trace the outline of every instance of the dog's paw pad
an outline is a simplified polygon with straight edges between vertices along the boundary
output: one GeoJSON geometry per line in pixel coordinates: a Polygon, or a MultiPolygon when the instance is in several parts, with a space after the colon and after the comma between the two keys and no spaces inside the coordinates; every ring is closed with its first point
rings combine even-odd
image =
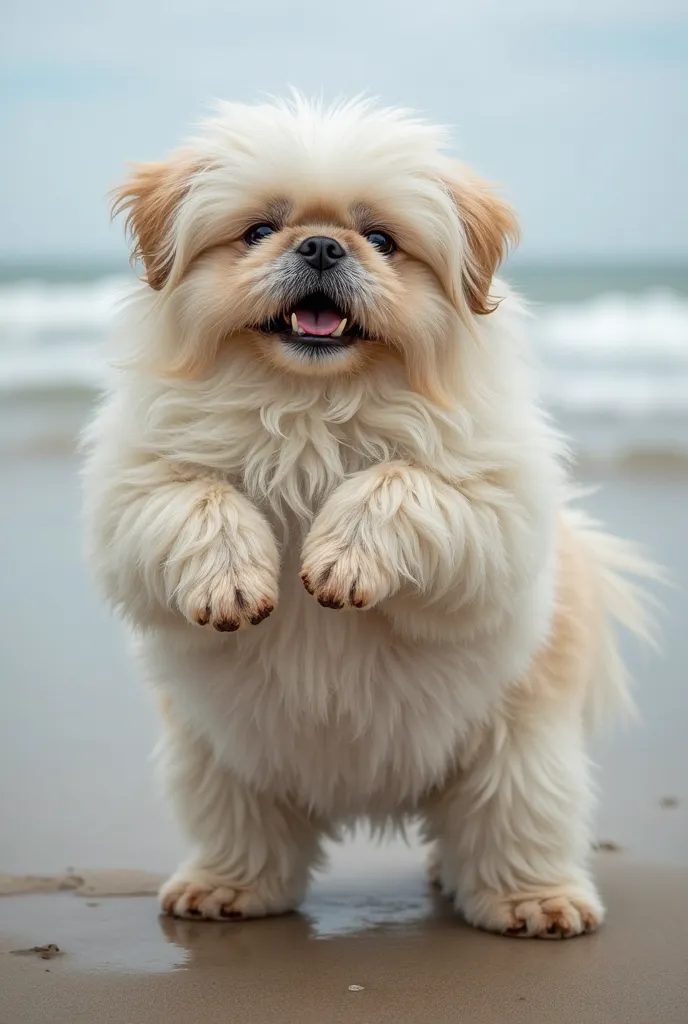
{"type": "Polygon", "coordinates": [[[317,599],[321,606],[331,609],[340,610],[346,607],[360,609],[368,608],[389,596],[393,588],[389,577],[370,555],[353,547],[343,551],[333,560],[319,557],[317,551],[306,557],[301,579],[306,590],[317,599]]]}
{"type": "Polygon", "coordinates": [[[200,626],[212,625],[215,630],[222,633],[232,633],[245,626],[255,626],[264,621],[274,610],[277,598],[277,583],[267,574],[261,574],[255,569],[243,574],[236,569],[218,575],[199,592],[191,594],[187,600],[188,612],[184,606],[185,613],[190,620],[200,626]],[[242,575],[242,586],[236,585],[242,575]]]}
{"type": "Polygon", "coordinates": [[[473,925],[514,937],[533,937],[551,939],[567,938],[596,931],[603,921],[604,913],[602,906],[594,892],[568,891],[559,893],[511,895],[504,897],[496,893],[481,893],[471,899],[466,910],[466,917],[473,925]]]}
{"type": "Polygon", "coordinates": [[[251,883],[232,884],[221,878],[217,878],[203,869],[183,869],[164,884],[159,894],[160,906],[163,913],[172,917],[194,920],[239,920],[283,913],[292,909],[300,898],[285,890],[280,880],[269,875],[261,876],[251,883]]]}
{"type": "Polygon", "coordinates": [[[174,917],[197,920],[201,919],[216,920],[243,916],[234,906],[238,894],[235,889],[222,885],[214,886],[181,878],[169,880],[160,892],[160,904],[163,912],[174,917]]]}

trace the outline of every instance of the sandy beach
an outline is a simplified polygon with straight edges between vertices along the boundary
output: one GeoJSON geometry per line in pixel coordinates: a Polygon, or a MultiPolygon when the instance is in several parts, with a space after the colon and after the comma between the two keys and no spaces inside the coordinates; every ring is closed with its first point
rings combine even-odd
{"type": "Polygon", "coordinates": [[[345,873],[318,884],[301,915],[242,924],[200,923],[158,918],[152,898],[87,900],[68,895],[11,897],[0,903],[0,978],[3,994],[1,1019],[9,1024],[217,1024],[240,1020],[244,1024],[421,1024],[447,1021],[584,1024],[683,1024],[688,993],[683,922],[688,911],[688,871],[631,866],[608,857],[599,871],[612,916],[609,924],[600,934],[567,942],[532,942],[480,934],[457,921],[439,898],[429,896],[418,871],[398,864],[377,879],[368,872],[364,858],[355,879],[345,873]],[[44,954],[27,952],[33,945],[57,945],[60,952],[44,954]]]}

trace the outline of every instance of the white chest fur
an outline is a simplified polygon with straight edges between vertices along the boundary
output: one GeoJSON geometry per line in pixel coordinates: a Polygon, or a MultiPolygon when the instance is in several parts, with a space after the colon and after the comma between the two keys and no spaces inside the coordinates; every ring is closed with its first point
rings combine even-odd
{"type": "MultiPolygon", "coordinates": [[[[325,813],[336,807],[340,814],[385,813],[412,808],[421,796],[447,778],[466,739],[495,703],[506,681],[504,650],[511,636],[485,638],[466,646],[404,640],[381,612],[374,609],[362,612],[322,608],[304,591],[298,576],[297,557],[288,557],[283,566],[279,604],[271,618],[257,627],[224,637],[189,626],[166,631],[140,641],[140,652],[149,678],[170,692],[190,723],[210,742],[218,759],[249,784],[325,813]]],[[[515,622],[506,632],[515,634],[523,625],[515,622]]]]}

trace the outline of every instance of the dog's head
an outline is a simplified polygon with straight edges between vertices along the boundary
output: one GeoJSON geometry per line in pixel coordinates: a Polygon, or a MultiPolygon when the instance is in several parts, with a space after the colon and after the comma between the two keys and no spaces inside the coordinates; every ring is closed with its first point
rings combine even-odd
{"type": "Polygon", "coordinates": [[[402,359],[412,385],[429,394],[442,394],[443,357],[457,342],[457,325],[491,313],[495,305],[490,293],[493,276],[518,228],[511,209],[468,170],[442,155],[443,132],[399,112],[359,102],[328,108],[297,99],[287,103],[261,106],[223,105],[197,138],[165,162],[138,166],[129,181],[116,192],[115,211],[126,210],[137,256],[144,262],[147,282],[175,322],[164,371],[177,375],[205,374],[228,345],[250,346],[257,356],[283,372],[321,377],[364,372],[372,360],[402,359]]]}

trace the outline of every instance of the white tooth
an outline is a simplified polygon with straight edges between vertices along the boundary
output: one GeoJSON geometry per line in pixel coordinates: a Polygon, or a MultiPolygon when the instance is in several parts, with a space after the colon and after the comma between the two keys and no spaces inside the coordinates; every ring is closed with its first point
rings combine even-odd
{"type": "Polygon", "coordinates": [[[347,323],[347,318],[343,318],[333,333],[332,331],[331,337],[339,338],[343,333],[346,327],[347,323]]]}
{"type": "Polygon", "coordinates": [[[291,313],[291,324],[293,332],[299,335],[305,335],[305,330],[300,327],[295,313],[291,313]]]}

